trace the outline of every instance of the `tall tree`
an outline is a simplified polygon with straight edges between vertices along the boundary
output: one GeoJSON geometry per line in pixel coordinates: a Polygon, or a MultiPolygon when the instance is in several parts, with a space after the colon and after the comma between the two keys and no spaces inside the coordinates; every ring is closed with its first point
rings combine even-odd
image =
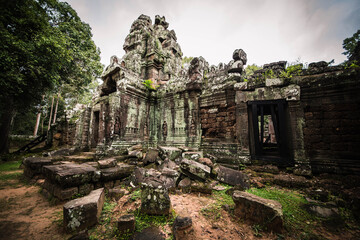
{"type": "Polygon", "coordinates": [[[360,29],[355,33],[354,33],[352,37],[347,38],[343,40],[343,47],[346,51],[342,53],[345,55],[346,55],[349,60],[356,60],[360,59],[360,29]]]}
{"type": "Polygon", "coordinates": [[[100,61],[99,52],[91,38],[91,29],[89,25],[83,22],[69,4],[55,0],[18,0],[14,1],[0,0],[0,109],[0,153],[8,152],[8,139],[11,121],[17,111],[21,110],[41,101],[41,96],[47,92],[58,92],[59,87],[65,84],[73,86],[76,91],[80,91],[95,78],[100,75],[102,68],[100,61]]]}

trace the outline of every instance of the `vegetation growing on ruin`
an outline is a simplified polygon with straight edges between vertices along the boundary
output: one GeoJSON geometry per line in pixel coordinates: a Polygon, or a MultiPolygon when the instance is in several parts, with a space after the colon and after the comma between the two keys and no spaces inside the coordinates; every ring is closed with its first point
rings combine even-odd
{"type": "Polygon", "coordinates": [[[144,80],[143,84],[147,89],[152,91],[156,91],[159,86],[160,85],[156,85],[155,81],[151,79],[147,79],[149,80],[144,80]]]}
{"type": "Polygon", "coordinates": [[[295,65],[291,65],[287,67],[285,71],[281,71],[280,75],[279,76],[279,77],[284,78],[292,78],[294,76],[299,76],[301,74],[303,65],[301,64],[297,64],[295,65]]]}

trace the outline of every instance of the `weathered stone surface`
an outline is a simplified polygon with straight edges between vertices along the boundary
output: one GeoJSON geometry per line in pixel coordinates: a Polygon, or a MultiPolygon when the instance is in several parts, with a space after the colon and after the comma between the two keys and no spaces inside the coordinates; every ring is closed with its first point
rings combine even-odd
{"type": "Polygon", "coordinates": [[[324,218],[338,218],[340,217],[338,209],[334,207],[332,207],[316,204],[309,204],[306,206],[309,212],[316,215],[316,216],[324,218]]]}
{"type": "Polygon", "coordinates": [[[174,147],[169,147],[159,146],[160,156],[163,159],[167,158],[172,161],[181,156],[182,151],[178,148],[174,147]]]}
{"type": "Polygon", "coordinates": [[[121,198],[126,194],[128,193],[128,191],[124,189],[117,187],[113,188],[108,190],[108,197],[116,200],[117,201],[121,198]]]}
{"type": "Polygon", "coordinates": [[[199,158],[197,161],[200,163],[205,165],[211,168],[214,166],[213,161],[212,163],[211,159],[207,158],[199,158]]]}
{"type": "Polygon", "coordinates": [[[29,157],[24,159],[23,164],[24,164],[26,168],[30,168],[36,174],[40,174],[43,166],[49,165],[53,165],[52,158],[46,157],[29,157]]]}
{"type": "Polygon", "coordinates": [[[189,193],[191,190],[191,179],[189,178],[185,178],[183,179],[179,182],[178,186],[184,194],[185,193],[189,193]]]}
{"type": "Polygon", "coordinates": [[[184,158],[197,161],[199,158],[203,158],[203,153],[201,152],[185,152],[183,153],[182,154],[182,158],[184,158]]]}
{"type": "Polygon", "coordinates": [[[131,159],[132,158],[142,159],[143,155],[142,151],[140,150],[132,150],[134,151],[130,151],[128,155],[131,159]]]}
{"type": "Polygon", "coordinates": [[[95,154],[91,152],[86,152],[88,153],[83,153],[80,155],[75,155],[65,156],[64,159],[68,161],[80,163],[86,163],[84,162],[94,161],[94,158],[95,154]]]}
{"type": "Polygon", "coordinates": [[[260,166],[251,166],[250,168],[255,171],[260,172],[265,172],[269,173],[278,174],[279,172],[279,170],[277,166],[271,165],[264,165],[260,166]]]}
{"type": "Polygon", "coordinates": [[[100,169],[115,167],[117,164],[117,162],[115,158],[107,158],[109,159],[99,160],[98,163],[100,169]]]}
{"type": "Polygon", "coordinates": [[[174,224],[173,222],[172,230],[174,238],[174,240],[179,239],[177,240],[186,239],[186,231],[184,230],[189,230],[192,226],[192,219],[189,217],[185,217],[177,216],[175,219],[174,224]]]}
{"type": "Polygon", "coordinates": [[[98,223],[101,213],[104,202],[104,198],[105,196],[103,188],[92,191],[88,196],[87,196],[70,201],[66,203],[63,207],[64,224],[65,228],[69,231],[74,231],[74,230],[78,231],[94,225],[98,223]]]}
{"type": "Polygon", "coordinates": [[[83,185],[82,185],[78,187],[79,191],[79,194],[84,195],[88,195],[93,189],[94,191],[94,185],[92,184],[85,184],[83,185]]]}
{"type": "Polygon", "coordinates": [[[67,156],[71,154],[73,154],[74,150],[73,152],[73,149],[65,148],[61,149],[60,149],[49,152],[49,156],[67,156]]]}
{"type": "Polygon", "coordinates": [[[130,214],[126,215],[123,215],[118,219],[117,224],[118,230],[120,235],[127,234],[132,234],[135,230],[135,219],[134,215],[130,214]]]}
{"type": "Polygon", "coordinates": [[[235,186],[236,185],[240,185],[245,189],[249,188],[250,186],[249,179],[247,175],[245,173],[229,168],[219,165],[214,166],[214,170],[216,174],[216,179],[221,182],[231,185],[235,186]]]}
{"type": "Polygon", "coordinates": [[[297,188],[310,187],[312,183],[305,178],[306,177],[293,175],[287,174],[279,174],[274,177],[274,183],[280,186],[292,188],[297,188]]]}
{"type": "Polygon", "coordinates": [[[250,221],[255,224],[259,224],[265,226],[268,231],[282,232],[283,226],[283,216],[282,207],[280,203],[276,201],[272,200],[264,199],[252,194],[246,192],[236,191],[232,195],[235,205],[235,215],[246,221],[250,221]]]}
{"type": "Polygon", "coordinates": [[[183,173],[191,178],[197,179],[200,180],[206,180],[210,175],[211,170],[210,167],[207,166],[192,160],[184,159],[181,162],[180,166],[181,170],[183,173]]]}
{"type": "Polygon", "coordinates": [[[165,235],[159,228],[155,227],[149,227],[140,232],[136,232],[134,235],[134,240],[166,240],[165,235]]]}
{"type": "Polygon", "coordinates": [[[284,85],[284,79],[278,78],[274,78],[272,79],[267,79],[265,80],[265,84],[267,87],[278,86],[284,85]]]}
{"type": "Polygon", "coordinates": [[[212,194],[212,188],[209,183],[205,182],[196,181],[192,181],[191,184],[191,192],[195,192],[207,194],[212,194]]]}
{"type": "Polygon", "coordinates": [[[154,163],[157,159],[159,156],[159,150],[157,149],[153,149],[149,148],[143,160],[144,164],[146,165],[152,163],[154,163]]]}
{"type": "Polygon", "coordinates": [[[119,164],[115,167],[104,169],[101,170],[101,181],[107,181],[121,179],[130,176],[134,170],[134,166],[126,164],[119,164]]]}
{"type": "Polygon", "coordinates": [[[68,239],[69,240],[90,240],[88,233],[85,229],[84,231],[82,231],[78,233],[77,233],[68,239]]]}
{"type": "Polygon", "coordinates": [[[65,164],[48,166],[44,166],[43,169],[44,175],[51,181],[64,187],[78,186],[92,181],[96,171],[96,169],[86,164],[78,164],[68,163],[70,164],[65,164]]]}
{"type": "Polygon", "coordinates": [[[141,184],[141,212],[151,215],[168,215],[170,210],[171,204],[169,196],[168,191],[160,180],[153,178],[148,178],[141,184]]]}
{"type": "Polygon", "coordinates": [[[60,200],[62,201],[71,199],[79,193],[78,187],[62,188],[60,186],[54,185],[53,192],[53,196],[54,196],[60,200]]]}

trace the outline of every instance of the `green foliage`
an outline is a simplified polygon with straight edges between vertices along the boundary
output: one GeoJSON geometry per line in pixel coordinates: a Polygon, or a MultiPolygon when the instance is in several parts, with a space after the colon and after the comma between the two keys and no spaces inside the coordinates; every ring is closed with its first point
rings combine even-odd
{"type": "Polygon", "coordinates": [[[358,65],[358,61],[354,60],[355,61],[347,62],[345,63],[344,66],[345,69],[352,69],[359,68],[360,66],[358,65]]]}
{"type": "Polygon", "coordinates": [[[190,63],[194,57],[188,57],[184,56],[182,59],[182,64],[183,68],[186,64],[190,64],[190,63]]]}
{"type": "Polygon", "coordinates": [[[251,65],[247,65],[247,67],[245,69],[245,76],[248,77],[254,74],[255,71],[262,69],[262,67],[255,65],[257,64],[253,64],[251,65]]]}
{"type": "Polygon", "coordinates": [[[300,75],[302,71],[302,66],[304,65],[300,64],[295,64],[297,65],[291,65],[286,68],[286,70],[281,72],[280,75],[281,78],[292,78],[295,74],[295,76],[299,76],[300,75]]]}
{"type": "Polygon", "coordinates": [[[264,78],[267,79],[272,79],[277,77],[272,69],[267,70],[264,74],[264,78]]]}
{"type": "Polygon", "coordinates": [[[347,38],[343,40],[343,47],[346,51],[342,53],[347,56],[348,59],[355,53],[355,49],[357,44],[360,40],[360,29],[355,33],[354,33],[352,37],[347,38]]]}
{"type": "Polygon", "coordinates": [[[131,193],[129,200],[132,202],[133,202],[141,198],[141,190],[140,188],[131,193]]]}
{"type": "Polygon", "coordinates": [[[4,151],[4,145],[7,141],[10,122],[15,112],[29,107],[40,102],[43,94],[50,92],[58,92],[62,86],[68,84],[75,87],[78,92],[82,92],[84,86],[88,85],[92,80],[101,74],[102,68],[100,61],[99,50],[91,39],[92,35],[90,26],[82,21],[68,3],[55,0],[19,0],[15,1],[2,1],[0,12],[0,67],[3,71],[0,71],[0,116],[4,119],[0,123],[0,131],[4,132],[3,141],[0,141],[0,151],[4,151]]]}
{"type": "Polygon", "coordinates": [[[148,89],[153,91],[158,90],[156,89],[160,86],[158,85],[156,85],[154,81],[151,79],[147,79],[149,80],[144,80],[143,85],[148,89]]]}
{"type": "Polygon", "coordinates": [[[159,226],[163,227],[166,225],[172,225],[176,217],[176,215],[175,211],[171,211],[171,212],[168,217],[164,215],[160,216],[150,215],[144,214],[140,212],[140,209],[138,209],[134,212],[135,218],[135,230],[139,232],[140,232],[145,229],[152,226],[159,227],[159,226]]]}

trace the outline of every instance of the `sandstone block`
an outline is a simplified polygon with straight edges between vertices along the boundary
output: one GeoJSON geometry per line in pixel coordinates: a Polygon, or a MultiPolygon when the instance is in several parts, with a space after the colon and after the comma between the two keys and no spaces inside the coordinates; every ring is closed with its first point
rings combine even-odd
{"type": "Polygon", "coordinates": [[[207,166],[195,161],[186,159],[184,159],[181,161],[180,168],[183,173],[191,178],[198,180],[206,180],[210,175],[211,170],[210,167],[207,166]]]}
{"type": "Polygon", "coordinates": [[[246,189],[250,187],[249,180],[248,176],[240,171],[239,171],[219,165],[214,166],[214,174],[216,175],[216,179],[221,182],[231,185],[235,186],[236,185],[241,185],[243,189],[246,189]]]}
{"type": "Polygon", "coordinates": [[[235,191],[232,196],[233,200],[235,204],[235,215],[247,221],[257,224],[263,225],[269,231],[282,232],[283,224],[283,216],[282,207],[280,203],[276,201],[272,200],[264,199],[252,194],[245,192],[235,191]]]}
{"type": "Polygon", "coordinates": [[[117,223],[118,229],[120,235],[126,234],[130,234],[134,232],[135,230],[135,219],[134,215],[128,214],[129,215],[124,215],[119,218],[117,223]]]}
{"type": "Polygon", "coordinates": [[[94,190],[88,195],[84,197],[73,200],[66,203],[63,207],[64,224],[65,228],[69,231],[77,231],[85,229],[94,225],[98,223],[101,213],[104,202],[104,189],[102,188],[100,189],[94,190]]]}
{"type": "Polygon", "coordinates": [[[165,187],[161,181],[154,178],[148,178],[142,183],[141,190],[141,207],[140,211],[147,214],[152,215],[168,215],[170,210],[171,204],[167,189],[165,187]]]}
{"type": "Polygon", "coordinates": [[[183,153],[182,154],[182,158],[184,158],[197,161],[199,158],[203,158],[203,153],[201,152],[185,152],[183,153]]]}
{"type": "Polygon", "coordinates": [[[121,179],[127,177],[131,175],[134,170],[134,166],[133,165],[123,164],[119,164],[115,167],[104,169],[101,170],[101,176],[100,180],[105,182],[108,181],[121,179]]]}
{"type": "Polygon", "coordinates": [[[174,160],[179,157],[180,157],[182,152],[181,149],[174,147],[169,147],[159,146],[160,156],[163,159],[168,158],[170,160],[174,160]]]}
{"type": "Polygon", "coordinates": [[[44,166],[43,169],[44,175],[51,181],[63,187],[69,187],[78,186],[92,181],[96,171],[96,169],[86,164],[78,164],[68,163],[66,164],[55,165],[49,166],[44,166]]]}
{"type": "Polygon", "coordinates": [[[154,163],[158,157],[159,155],[159,150],[157,149],[149,149],[147,152],[143,161],[145,165],[152,163],[154,163]]]}
{"type": "Polygon", "coordinates": [[[98,162],[99,168],[102,169],[114,167],[117,165],[117,162],[115,158],[107,158],[109,159],[99,160],[98,162]]]}

